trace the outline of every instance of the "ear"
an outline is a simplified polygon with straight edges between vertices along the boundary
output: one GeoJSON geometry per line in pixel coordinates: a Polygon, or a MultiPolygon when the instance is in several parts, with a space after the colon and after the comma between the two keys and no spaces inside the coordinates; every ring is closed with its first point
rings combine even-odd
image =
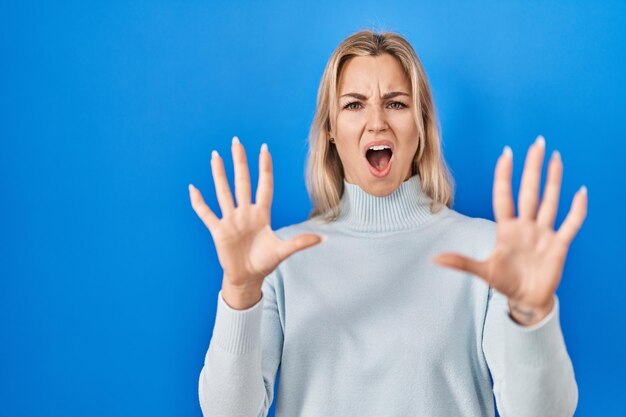
{"type": "Polygon", "coordinates": [[[335,136],[333,132],[328,130],[324,133],[326,133],[326,141],[329,143],[335,143],[335,136]]]}

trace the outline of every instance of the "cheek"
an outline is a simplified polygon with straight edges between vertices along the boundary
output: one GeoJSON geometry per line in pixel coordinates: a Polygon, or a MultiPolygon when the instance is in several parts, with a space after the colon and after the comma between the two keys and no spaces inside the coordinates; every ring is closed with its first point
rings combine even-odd
{"type": "Polygon", "coordinates": [[[358,113],[343,113],[337,120],[337,128],[338,132],[349,135],[359,132],[362,130],[364,124],[363,117],[358,113]]]}
{"type": "Polygon", "coordinates": [[[402,142],[417,145],[418,141],[418,130],[413,118],[414,117],[405,117],[396,119],[392,127],[397,138],[399,140],[402,142]]]}
{"type": "Polygon", "coordinates": [[[410,118],[404,123],[394,125],[394,133],[400,144],[402,151],[394,157],[407,162],[413,159],[418,146],[418,133],[417,128],[414,124],[412,118],[410,118]]]}
{"type": "Polygon", "coordinates": [[[408,112],[404,112],[400,114],[397,114],[392,118],[392,122],[395,129],[400,132],[407,133],[413,133],[411,132],[417,133],[417,127],[414,119],[412,115],[408,112]]]}

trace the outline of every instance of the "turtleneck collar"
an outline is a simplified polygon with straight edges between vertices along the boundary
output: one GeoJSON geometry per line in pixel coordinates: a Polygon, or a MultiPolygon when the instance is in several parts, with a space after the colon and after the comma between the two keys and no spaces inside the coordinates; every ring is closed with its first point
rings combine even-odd
{"type": "Polygon", "coordinates": [[[430,210],[431,198],[422,191],[420,176],[417,174],[400,184],[398,188],[388,195],[383,197],[374,196],[366,192],[359,185],[348,183],[344,178],[344,190],[340,203],[340,214],[336,221],[349,229],[362,232],[387,232],[413,228],[422,224],[430,219],[433,215],[430,210]]]}

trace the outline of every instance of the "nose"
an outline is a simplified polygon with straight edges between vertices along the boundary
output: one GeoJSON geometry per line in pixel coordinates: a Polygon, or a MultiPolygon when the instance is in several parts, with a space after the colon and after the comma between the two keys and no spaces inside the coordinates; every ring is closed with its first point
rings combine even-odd
{"type": "Polygon", "coordinates": [[[376,106],[372,106],[374,107],[370,109],[368,116],[368,121],[367,128],[369,132],[374,133],[386,131],[388,127],[386,120],[384,111],[376,106]]]}

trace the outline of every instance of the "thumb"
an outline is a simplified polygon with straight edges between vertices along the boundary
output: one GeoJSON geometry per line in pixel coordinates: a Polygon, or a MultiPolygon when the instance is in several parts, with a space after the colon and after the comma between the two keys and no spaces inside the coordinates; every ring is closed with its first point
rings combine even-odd
{"type": "Polygon", "coordinates": [[[284,242],[279,248],[279,257],[281,262],[296,252],[297,252],[325,241],[328,237],[314,234],[303,234],[295,237],[289,240],[284,242]]]}
{"type": "Polygon", "coordinates": [[[477,261],[459,254],[449,253],[442,253],[432,259],[434,262],[440,265],[467,272],[485,279],[487,278],[486,269],[486,261],[477,261]]]}

